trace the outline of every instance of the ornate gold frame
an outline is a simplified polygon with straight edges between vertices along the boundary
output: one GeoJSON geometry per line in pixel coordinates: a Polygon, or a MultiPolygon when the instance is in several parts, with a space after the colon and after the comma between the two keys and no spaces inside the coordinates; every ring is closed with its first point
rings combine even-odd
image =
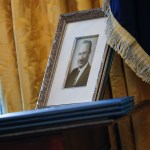
{"type": "MultiPolygon", "coordinates": [[[[93,10],[89,10],[77,12],[74,13],[61,15],[59,21],[57,29],[51,51],[48,61],[45,74],[44,77],[41,87],[38,99],[36,108],[41,108],[45,106],[46,106],[51,87],[55,72],[58,60],[60,53],[60,48],[62,44],[62,40],[64,35],[66,25],[69,23],[79,21],[87,20],[104,17],[105,16],[104,12],[100,9],[91,9],[93,10]]],[[[106,46],[106,50],[103,57],[103,61],[99,72],[99,76],[97,80],[97,84],[94,91],[92,100],[93,99],[94,100],[102,99],[106,82],[106,76],[108,76],[108,74],[110,66],[112,59],[112,55],[113,53],[108,46],[106,46]]]]}

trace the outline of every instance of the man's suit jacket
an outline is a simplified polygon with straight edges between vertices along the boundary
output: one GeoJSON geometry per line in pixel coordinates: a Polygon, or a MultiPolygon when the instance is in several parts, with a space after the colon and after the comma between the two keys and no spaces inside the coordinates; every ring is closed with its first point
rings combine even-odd
{"type": "Polygon", "coordinates": [[[86,86],[89,75],[90,70],[91,66],[90,67],[89,63],[79,78],[75,84],[74,83],[77,77],[78,73],[78,68],[75,68],[69,75],[66,82],[65,86],[66,88],[71,87],[75,87],[86,86]]]}

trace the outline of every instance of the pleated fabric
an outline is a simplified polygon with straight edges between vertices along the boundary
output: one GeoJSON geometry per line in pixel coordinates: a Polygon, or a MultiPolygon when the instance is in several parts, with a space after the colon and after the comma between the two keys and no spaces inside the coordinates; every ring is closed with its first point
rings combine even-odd
{"type": "Polygon", "coordinates": [[[0,97],[3,101],[3,108],[4,112],[17,111],[21,111],[23,107],[22,106],[22,101],[21,94],[20,90],[21,90],[19,79],[18,70],[18,66],[16,50],[14,34],[13,25],[13,21],[11,5],[11,1],[9,0],[0,0],[0,86],[1,88],[0,97]]]}

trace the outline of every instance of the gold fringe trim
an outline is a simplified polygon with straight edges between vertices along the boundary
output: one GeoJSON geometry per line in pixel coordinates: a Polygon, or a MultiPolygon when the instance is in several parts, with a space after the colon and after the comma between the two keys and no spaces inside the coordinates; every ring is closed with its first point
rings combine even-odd
{"type": "Polygon", "coordinates": [[[105,0],[103,9],[108,17],[107,21],[106,34],[107,40],[107,44],[111,46],[115,51],[117,51],[124,60],[128,65],[136,74],[138,76],[144,81],[150,84],[150,57],[143,49],[138,43],[134,37],[124,29],[114,17],[111,11],[108,0],[105,0]]]}

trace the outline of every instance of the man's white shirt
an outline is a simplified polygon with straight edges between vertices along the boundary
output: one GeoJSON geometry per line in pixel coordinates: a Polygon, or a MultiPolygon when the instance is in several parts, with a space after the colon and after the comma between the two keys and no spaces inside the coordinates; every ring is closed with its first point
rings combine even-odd
{"type": "Polygon", "coordinates": [[[88,65],[88,62],[84,67],[80,68],[78,68],[79,73],[77,77],[75,82],[73,83],[76,84],[78,80],[88,65]]]}

